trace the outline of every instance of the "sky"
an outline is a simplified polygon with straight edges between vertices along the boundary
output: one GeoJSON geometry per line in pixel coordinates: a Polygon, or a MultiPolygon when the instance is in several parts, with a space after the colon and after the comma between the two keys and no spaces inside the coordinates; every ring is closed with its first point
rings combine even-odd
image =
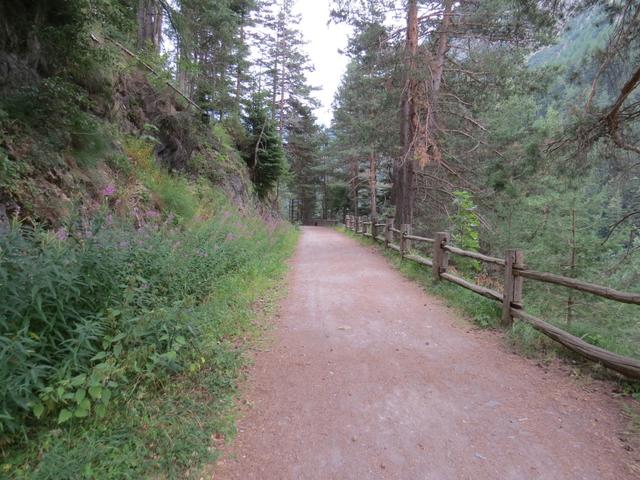
{"type": "Polygon", "coordinates": [[[332,117],[332,110],[331,105],[342,76],[346,69],[348,58],[337,51],[346,48],[350,29],[347,25],[328,24],[331,0],[297,0],[294,11],[303,15],[299,27],[307,42],[306,50],[316,70],[308,75],[310,85],[320,88],[313,94],[323,105],[315,112],[320,123],[329,127],[332,117]]]}

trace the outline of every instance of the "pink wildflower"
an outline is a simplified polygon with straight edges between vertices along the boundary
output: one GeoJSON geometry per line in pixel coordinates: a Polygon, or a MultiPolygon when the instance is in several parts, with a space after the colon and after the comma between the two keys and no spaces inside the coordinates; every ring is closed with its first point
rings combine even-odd
{"type": "Polygon", "coordinates": [[[68,233],[64,227],[60,227],[56,232],[56,238],[61,241],[65,241],[68,237],[68,233]]]}
{"type": "Polygon", "coordinates": [[[116,192],[116,187],[113,185],[107,185],[101,192],[102,195],[106,197],[113,196],[116,192]]]}

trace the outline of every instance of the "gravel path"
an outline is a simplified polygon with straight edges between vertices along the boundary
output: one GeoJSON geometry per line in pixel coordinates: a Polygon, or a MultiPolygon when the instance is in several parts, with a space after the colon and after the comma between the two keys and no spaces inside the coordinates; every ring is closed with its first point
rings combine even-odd
{"type": "Polygon", "coordinates": [[[544,369],[532,361],[507,351],[498,334],[475,331],[435,297],[426,294],[420,287],[401,276],[383,257],[346,236],[326,228],[305,228],[292,265],[288,295],[281,306],[271,344],[256,356],[244,397],[247,406],[237,437],[207,478],[252,480],[309,479],[475,479],[574,479],[613,480],[640,478],[639,455],[619,439],[628,422],[622,415],[622,402],[609,396],[606,383],[586,382],[582,385],[558,368],[544,369]]]}

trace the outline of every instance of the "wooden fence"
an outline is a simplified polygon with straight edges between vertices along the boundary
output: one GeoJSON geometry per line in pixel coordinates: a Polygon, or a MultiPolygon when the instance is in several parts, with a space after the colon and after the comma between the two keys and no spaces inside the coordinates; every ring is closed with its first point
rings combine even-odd
{"type": "Polygon", "coordinates": [[[504,326],[511,326],[515,319],[526,322],[534,328],[572,351],[601,364],[630,378],[640,379],[640,361],[614,353],[590,344],[537,317],[525,312],[523,301],[523,279],[528,279],[553,284],[588,293],[612,300],[632,304],[640,304],[640,294],[623,292],[559,275],[531,270],[525,264],[522,250],[514,249],[507,251],[504,259],[464,250],[451,245],[448,233],[440,232],[431,238],[414,235],[410,225],[401,225],[399,229],[394,226],[393,219],[389,218],[383,223],[378,223],[375,218],[358,217],[347,215],[346,220],[346,228],[383,243],[385,247],[397,251],[403,258],[431,268],[433,277],[435,281],[446,280],[502,304],[501,320],[504,326]],[[449,257],[451,254],[469,258],[482,262],[497,265],[504,268],[504,287],[502,292],[475,284],[448,272],[449,257]],[[411,253],[411,242],[432,244],[432,254],[430,258],[411,253]]]}

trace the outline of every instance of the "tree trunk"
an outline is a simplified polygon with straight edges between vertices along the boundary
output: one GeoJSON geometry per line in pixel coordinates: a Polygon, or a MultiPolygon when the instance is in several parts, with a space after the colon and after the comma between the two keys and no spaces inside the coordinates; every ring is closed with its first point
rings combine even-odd
{"type": "Polygon", "coordinates": [[[324,219],[328,219],[328,193],[327,176],[326,172],[327,170],[326,161],[326,157],[323,157],[323,180],[322,178],[323,186],[323,190],[322,213],[323,211],[322,218],[324,219]]]}
{"type": "MultiPolygon", "coordinates": [[[[569,277],[574,278],[575,276],[577,247],[576,246],[576,221],[575,198],[574,200],[574,206],[572,209],[572,228],[571,232],[572,236],[571,241],[570,264],[570,270],[569,277]]],[[[567,325],[571,326],[574,316],[574,306],[575,302],[574,295],[574,290],[570,288],[567,303],[567,325]]]]}
{"type": "Polygon", "coordinates": [[[280,25],[278,25],[276,33],[275,47],[274,62],[272,74],[271,111],[271,117],[272,121],[275,121],[276,116],[277,94],[279,74],[279,66],[280,44],[280,25]]]}
{"type": "Polygon", "coordinates": [[[139,0],[138,7],[138,49],[152,48],[155,53],[159,52],[162,36],[162,10],[160,5],[154,0],[139,0]]]}
{"type": "Polygon", "coordinates": [[[286,77],[286,73],[284,53],[284,48],[283,48],[282,71],[280,81],[280,91],[279,108],[278,106],[279,114],[279,132],[281,136],[283,135],[285,123],[285,97],[286,77]]]}
{"type": "Polygon", "coordinates": [[[377,163],[375,155],[373,149],[370,153],[370,176],[369,180],[370,186],[371,209],[371,214],[372,218],[377,217],[377,163]]]}
{"type": "MultiPolygon", "coordinates": [[[[242,78],[243,74],[242,67],[242,61],[239,57],[236,70],[236,109],[239,115],[241,111],[242,83],[242,78]]],[[[245,21],[245,16],[243,11],[241,17],[241,22],[239,35],[240,43],[240,48],[243,49],[245,44],[245,29],[244,25],[245,21]]]]}
{"type": "Polygon", "coordinates": [[[357,218],[359,214],[358,209],[358,162],[356,157],[351,157],[351,172],[352,178],[351,182],[352,188],[352,201],[353,215],[357,218]]]}
{"type": "Polygon", "coordinates": [[[444,0],[443,5],[443,17],[438,30],[436,52],[431,62],[428,62],[430,67],[431,79],[427,96],[425,120],[423,126],[424,131],[422,137],[424,144],[418,155],[421,165],[425,165],[432,162],[439,163],[442,159],[442,154],[436,138],[437,126],[438,101],[442,83],[445,62],[447,53],[450,47],[449,41],[451,28],[453,23],[452,18],[453,0],[444,0]]]}
{"type": "Polygon", "coordinates": [[[417,0],[409,0],[407,14],[407,32],[405,50],[405,73],[406,77],[401,110],[401,139],[403,147],[402,157],[396,160],[396,165],[394,179],[394,198],[396,206],[396,218],[400,224],[411,224],[413,219],[413,207],[415,195],[414,160],[414,142],[419,123],[416,111],[416,99],[418,91],[418,82],[416,68],[416,57],[418,45],[418,15],[417,0]]]}

